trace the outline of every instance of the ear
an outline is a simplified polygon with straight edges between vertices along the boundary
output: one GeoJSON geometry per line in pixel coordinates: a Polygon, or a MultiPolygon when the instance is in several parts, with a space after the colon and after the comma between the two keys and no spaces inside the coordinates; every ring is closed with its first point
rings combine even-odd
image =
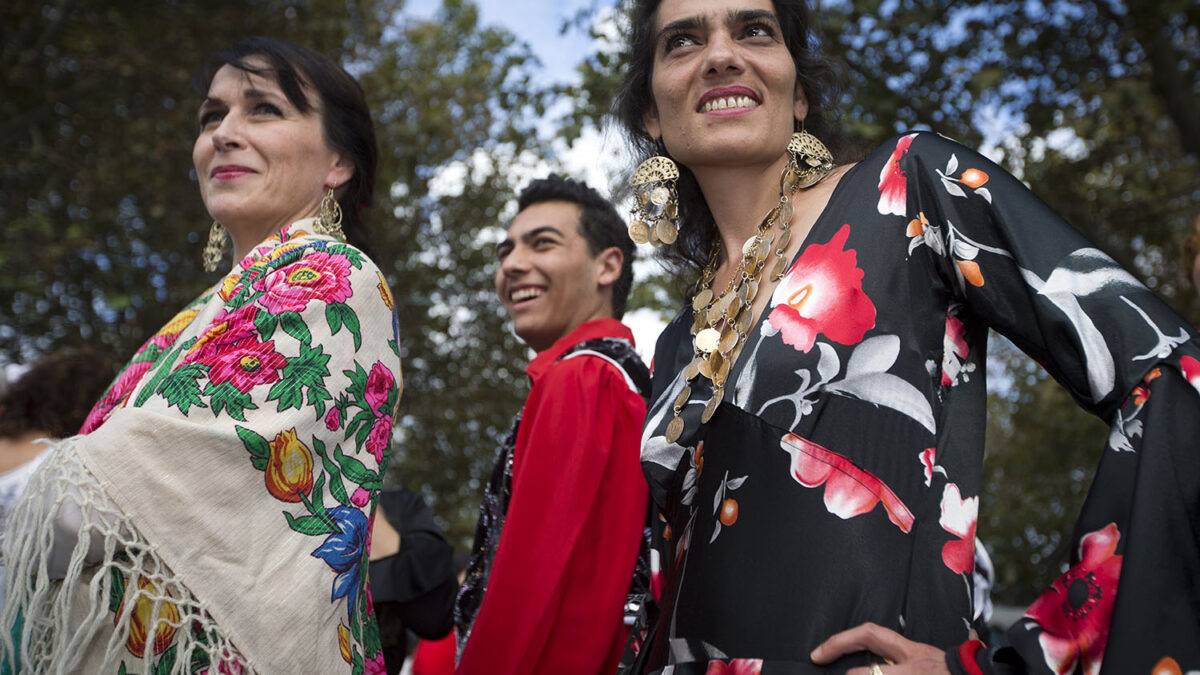
{"type": "Polygon", "coordinates": [[[334,162],[325,178],[324,185],[329,186],[333,186],[336,190],[347,183],[353,176],[355,172],[354,164],[347,158],[340,154],[336,154],[334,162]]]}
{"type": "Polygon", "coordinates": [[[643,115],[643,125],[645,130],[652,140],[656,142],[661,138],[661,126],[658,115],[657,107],[652,103],[643,115]]]}
{"type": "Polygon", "coordinates": [[[594,259],[597,266],[597,284],[602,287],[611,287],[619,278],[623,267],[624,255],[620,248],[613,246],[600,252],[594,259]]]}
{"type": "Polygon", "coordinates": [[[808,105],[807,98],[801,85],[798,81],[795,88],[794,109],[794,119],[802,121],[808,116],[808,105]]]}

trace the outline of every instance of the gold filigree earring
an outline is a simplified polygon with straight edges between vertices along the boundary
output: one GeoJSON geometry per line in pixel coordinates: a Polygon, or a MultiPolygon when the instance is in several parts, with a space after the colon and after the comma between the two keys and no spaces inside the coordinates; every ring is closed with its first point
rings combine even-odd
{"type": "Polygon", "coordinates": [[[340,205],[334,196],[334,187],[329,187],[320,204],[320,209],[317,221],[314,225],[314,231],[319,234],[330,236],[344,242],[345,236],[341,226],[343,214],[340,205]]]}
{"type": "Polygon", "coordinates": [[[218,222],[214,220],[210,228],[208,239],[202,253],[202,263],[204,271],[211,273],[217,270],[222,258],[229,248],[229,236],[227,230],[218,222]]]}
{"type": "Polygon", "coordinates": [[[660,139],[657,144],[657,154],[640,163],[629,182],[635,196],[635,206],[632,212],[635,221],[628,227],[628,234],[635,243],[642,244],[648,243],[656,247],[662,244],[675,243],[679,232],[678,209],[678,195],[676,189],[676,181],[679,176],[678,166],[667,155],[660,139]]]}
{"type": "Polygon", "coordinates": [[[788,147],[791,158],[788,169],[784,173],[783,179],[788,182],[795,182],[796,187],[803,189],[813,186],[829,174],[833,167],[833,156],[825,145],[817,138],[805,130],[801,120],[799,130],[792,134],[788,147]]]}

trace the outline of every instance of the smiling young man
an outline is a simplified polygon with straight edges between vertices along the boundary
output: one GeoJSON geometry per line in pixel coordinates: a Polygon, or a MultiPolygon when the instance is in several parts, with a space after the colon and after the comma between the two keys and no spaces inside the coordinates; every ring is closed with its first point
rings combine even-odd
{"type": "Polygon", "coordinates": [[[515,331],[537,354],[526,369],[533,386],[513,429],[503,443],[485,495],[471,560],[455,612],[460,646],[457,673],[614,673],[627,635],[624,612],[643,539],[648,491],[639,464],[640,436],[649,381],[648,371],[634,351],[632,333],[620,320],[632,282],[633,245],[612,205],[583,183],[553,176],[530,184],[518,199],[519,211],[497,251],[496,291],[513,321],[515,331]]]}

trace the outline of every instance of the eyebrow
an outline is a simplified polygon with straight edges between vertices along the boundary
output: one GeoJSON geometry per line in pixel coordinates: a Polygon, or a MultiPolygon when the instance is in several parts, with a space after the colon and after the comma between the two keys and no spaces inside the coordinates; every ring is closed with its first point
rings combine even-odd
{"type": "MultiPolygon", "coordinates": [[[[253,88],[249,88],[242,91],[242,97],[248,99],[257,99],[278,98],[280,97],[272,92],[253,88]]],[[[208,96],[202,102],[200,108],[203,109],[210,106],[217,106],[227,104],[224,100],[218,97],[214,97],[208,96]]]]}
{"type": "MultiPolygon", "coordinates": [[[[742,24],[762,20],[769,20],[773,25],[779,26],[778,18],[773,11],[762,9],[746,9],[742,10],[730,10],[727,15],[727,24],[742,24]]],[[[663,26],[655,37],[656,45],[667,34],[676,32],[694,30],[705,27],[707,23],[707,19],[699,17],[688,17],[674,21],[663,26]]]]}

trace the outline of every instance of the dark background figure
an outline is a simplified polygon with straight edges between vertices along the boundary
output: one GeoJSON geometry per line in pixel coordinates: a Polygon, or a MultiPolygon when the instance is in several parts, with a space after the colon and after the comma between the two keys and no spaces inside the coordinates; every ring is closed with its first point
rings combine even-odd
{"type": "Polygon", "coordinates": [[[453,549],[434,520],[432,513],[419,493],[402,488],[382,492],[373,526],[373,540],[369,570],[372,592],[387,671],[391,675],[399,673],[408,654],[408,631],[424,640],[435,640],[447,636],[453,627],[453,607],[458,588],[453,549]]]}

